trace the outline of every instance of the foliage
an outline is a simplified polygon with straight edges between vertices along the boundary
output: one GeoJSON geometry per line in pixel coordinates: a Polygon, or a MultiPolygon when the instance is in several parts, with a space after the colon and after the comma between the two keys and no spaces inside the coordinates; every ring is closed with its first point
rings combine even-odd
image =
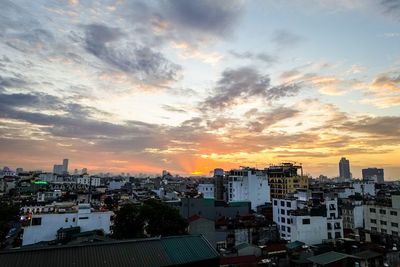
{"type": "Polygon", "coordinates": [[[4,239],[6,234],[7,234],[10,227],[10,222],[14,221],[14,223],[18,219],[17,217],[19,213],[19,207],[16,205],[8,203],[10,202],[1,201],[0,204],[0,240],[4,239]]]}
{"type": "Polygon", "coordinates": [[[143,234],[144,221],[140,214],[138,207],[132,204],[125,204],[117,211],[114,223],[114,228],[113,237],[119,239],[126,239],[138,237],[141,237],[143,234]]]}

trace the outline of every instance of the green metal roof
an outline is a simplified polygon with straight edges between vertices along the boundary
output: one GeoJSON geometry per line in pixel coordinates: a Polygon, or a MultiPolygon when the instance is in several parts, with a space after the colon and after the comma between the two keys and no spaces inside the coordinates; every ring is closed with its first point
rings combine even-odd
{"type": "Polygon", "coordinates": [[[303,246],[304,244],[305,246],[305,243],[300,241],[296,241],[289,243],[286,245],[287,249],[292,250],[303,246]]]}
{"type": "Polygon", "coordinates": [[[73,245],[28,249],[19,249],[10,251],[0,252],[0,261],[2,266],[54,266],[63,267],[76,266],[89,267],[114,266],[127,267],[138,266],[149,267],[170,266],[189,265],[193,263],[206,262],[208,266],[219,266],[219,255],[203,236],[194,236],[186,235],[161,238],[152,238],[132,240],[107,242],[96,243],[81,245],[73,245]]]}
{"type": "Polygon", "coordinates": [[[308,260],[314,263],[321,265],[325,265],[338,261],[342,260],[346,258],[356,258],[354,256],[337,252],[333,251],[331,251],[326,253],[325,253],[315,256],[308,258],[308,260]]]}

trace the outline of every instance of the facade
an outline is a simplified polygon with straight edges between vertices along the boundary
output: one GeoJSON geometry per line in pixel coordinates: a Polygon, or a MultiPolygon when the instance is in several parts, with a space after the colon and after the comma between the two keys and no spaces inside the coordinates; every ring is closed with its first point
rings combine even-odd
{"type": "Polygon", "coordinates": [[[291,163],[282,163],[281,165],[271,166],[267,169],[268,181],[270,187],[271,195],[271,199],[276,198],[283,198],[289,193],[294,193],[298,189],[302,188],[303,189],[308,189],[308,177],[303,175],[302,166],[297,166],[291,163]],[[301,172],[299,175],[298,173],[299,168],[301,172]]]}
{"type": "Polygon", "coordinates": [[[350,164],[349,160],[344,157],[343,156],[339,162],[339,176],[341,181],[347,181],[351,180],[350,164]]]}
{"type": "Polygon", "coordinates": [[[55,164],[53,167],[53,173],[55,174],[59,174],[59,175],[63,174],[63,165],[61,165],[55,164]]]}
{"type": "Polygon", "coordinates": [[[214,184],[207,183],[205,184],[199,184],[198,187],[198,192],[202,193],[203,197],[203,198],[214,199],[214,194],[215,196],[214,189],[214,184]]]}
{"type": "Polygon", "coordinates": [[[86,175],[82,176],[84,177],[78,177],[77,180],[77,184],[90,185],[96,187],[101,185],[101,182],[99,177],[90,177],[86,175]]]}
{"type": "Polygon", "coordinates": [[[371,180],[375,182],[376,183],[384,183],[384,169],[380,168],[368,168],[366,169],[362,169],[362,176],[364,181],[367,180],[371,180]]]}
{"type": "Polygon", "coordinates": [[[363,196],[367,196],[368,195],[372,196],[376,196],[375,183],[375,182],[366,180],[360,183],[353,183],[354,192],[357,193],[358,193],[363,196]]]}
{"type": "Polygon", "coordinates": [[[343,223],[343,228],[346,229],[350,229],[354,230],[358,228],[363,228],[364,226],[364,208],[362,202],[363,201],[353,201],[355,202],[345,204],[341,206],[342,215],[343,223]]]}
{"type": "Polygon", "coordinates": [[[287,198],[283,199],[273,199],[273,220],[278,226],[281,238],[290,242],[299,241],[303,242],[308,245],[323,243],[323,240],[341,238],[343,237],[343,225],[342,218],[340,217],[336,198],[325,198],[324,202],[315,207],[307,207],[305,202],[296,198],[287,198]]]}
{"type": "MultiPolygon", "coordinates": [[[[112,218],[114,213],[110,211],[106,212],[92,212],[89,204],[80,204],[77,210],[66,212],[62,209],[58,209],[58,213],[53,212],[51,213],[29,213],[30,219],[27,226],[23,227],[23,233],[22,244],[23,246],[37,243],[43,241],[51,241],[57,239],[57,231],[61,228],[80,227],[81,231],[103,230],[106,235],[111,233],[112,218]]],[[[35,209],[39,211],[39,208],[35,209]]]]}
{"type": "Polygon", "coordinates": [[[215,184],[214,188],[215,188],[214,192],[214,196],[216,200],[226,200],[225,197],[225,187],[224,170],[218,168],[214,170],[214,180],[215,184]]]}
{"type": "Polygon", "coordinates": [[[400,225],[400,195],[391,195],[392,202],[392,206],[370,205],[365,205],[364,207],[365,229],[373,233],[379,233],[385,235],[389,235],[395,237],[399,237],[400,225]]]}
{"type": "Polygon", "coordinates": [[[251,201],[251,208],[255,211],[257,206],[270,202],[270,188],[268,184],[268,179],[265,171],[254,169],[256,168],[243,168],[239,169],[235,169],[230,171],[228,175],[228,202],[234,202],[251,201]]]}
{"type": "Polygon", "coordinates": [[[64,174],[68,173],[68,161],[70,160],[66,159],[63,159],[63,165],[62,163],[63,168],[62,171],[64,174]]]}

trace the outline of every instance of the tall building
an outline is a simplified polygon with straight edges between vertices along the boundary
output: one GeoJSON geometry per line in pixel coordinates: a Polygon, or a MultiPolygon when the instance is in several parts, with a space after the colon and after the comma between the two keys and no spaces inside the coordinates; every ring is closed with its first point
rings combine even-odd
{"type": "Polygon", "coordinates": [[[384,183],[384,169],[380,168],[368,168],[366,169],[362,169],[362,174],[363,180],[372,180],[377,183],[384,183]]]}
{"type": "Polygon", "coordinates": [[[252,210],[256,210],[256,207],[265,204],[270,201],[270,188],[268,184],[268,179],[265,170],[259,170],[254,168],[242,167],[244,168],[230,170],[228,175],[228,202],[235,202],[250,201],[252,210]]]}
{"type": "Polygon", "coordinates": [[[283,163],[279,165],[273,165],[266,169],[268,177],[268,181],[270,188],[271,194],[271,198],[285,198],[286,194],[295,192],[299,188],[308,189],[308,177],[303,175],[303,170],[301,165],[295,165],[291,163],[283,163]],[[298,173],[299,168],[301,173],[299,175],[298,173]]]}
{"type": "Polygon", "coordinates": [[[60,176],[63,172],[63,165],[55,164],[53,167],[53,173],[56,174],[60,174],[60,176]]]}
{"type": "Polygon", "coordinates": [[[68,173],[68,159],[63,159],[63,165],[62,163],[63,169],[63,173],[68,173]]]}
{"type": "Polygon", "coordinates": [[[341,181],[346,181],[351,180],[352,176],[351,178],[350,168],[350,164],[349,160],[344,157],[343,156],[339,162],[339,176],[341,181]]]}
{"type": "Polygon", "coordinates": [[[224,171],[223,169],[218,168],[214,170],[214,183],[215,181],[214,192],[215,196],[213,197],[217,200],[225,200],[224,193],[224,171]]]}

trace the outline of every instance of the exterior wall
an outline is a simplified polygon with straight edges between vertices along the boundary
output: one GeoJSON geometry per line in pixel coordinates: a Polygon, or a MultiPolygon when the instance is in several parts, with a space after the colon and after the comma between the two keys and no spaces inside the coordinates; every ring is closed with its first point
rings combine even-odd
{"type": "Polygon", "coordinates": [[[291,237],[290,242],[299,241],[303,242],[308,245],[320,244],[324,240],[328,239],[327,226],[327,218],[320,216],[292,216],[291,231],[291,237]],[[304,223],[309,219],[309,225],[304,223]]]}
{"type": "Polygon", "coordinates": [[[327,213],[327,227],[328,239],[343,238],[343,222],[342,218],[339,217],[339,213],[337,201],[337,198],[327,198],[326,197],[325,202],[327,213]]]}
{"type": "Polygon", "coordinates": [[[291,228],[290,224],[291,218],[290,211],[298,209],[297,208],[297,200],[293,199],[274,199],[272,200],[273,210],[273,220],[278,226],[280,237],[285,240],[291,240],[291,228]]]}
{"type": "Polygon", "coordinates": [[[373,205],[365,205],[364,207],[365,229],[373,232],[377,232],[394,236],[399,236],[400,226],[400,210],[392,207],[388,207],[373,205]]]}
{"type": "Polygon", "coordinates": [[[353,186],[355,190],[355,193],[358,193],[362,195],[369,195],[374,196],[376,195],[375,184],[376,183],[368,182],[364,182],[362,183],[354,183],[353,186]]]}
{"type": "Polygon", "coordinates": [[[111,216],[115,213],[111,212],[95,212],[91,213],[90,211],[87,213],[78,213],[34,214],[32,216],[32,220],[35,218],[41,218],[41,225],[32,225],[24,227],[23,240],[22,244],[23,246],[43,241],[49,241],[57,239],[57,231],[61,228],[77,227],[77,226],[81,227],[81,232],[102,229],[105,234],[110,234],[111,216]]]}
{"type": "Polygon", "coordinates": [[[90,178],[89,176],[85,176],[81,177],[78,177],[77,182],[79,184],[90,185],[91,182],[91,185],[96,187],[99,186],[100,186],[100,178],[98,177],[94,177],[90,178]]]}
{"type": "Polygon", "coordinates": [[[243,170],[243,173],[247,171],[247,175],[242,176],[238,176],[230,175],[228,185],[228,202],[245,201],[251,201],[251,208],[255,211],[257,206],[262,205],[270,201],[270,189],[266,175],[258,171],[253,174],[251,170],[243,170]]]}
{"type": "Polygon", "coordinates": [[[342,207],[343,227],[343,228],[350,229],[363,228],[364,226],[364,208],[362,204],[361,203],[359,204],[342,207]]]}
{"type": "Polygon", "coordinates": [[[214,184],[199,184],[198,187],[198,192],[202,193],[204,198],[213,199],[214,199],[214,184]]]}
{"type": "Polygon", "coordinates": [[[353,188],[345,188],[341,190],[338,193],[338,197],[341,198],[348,198],[350,196],[355,195],[355,189],[353,188]]]}

